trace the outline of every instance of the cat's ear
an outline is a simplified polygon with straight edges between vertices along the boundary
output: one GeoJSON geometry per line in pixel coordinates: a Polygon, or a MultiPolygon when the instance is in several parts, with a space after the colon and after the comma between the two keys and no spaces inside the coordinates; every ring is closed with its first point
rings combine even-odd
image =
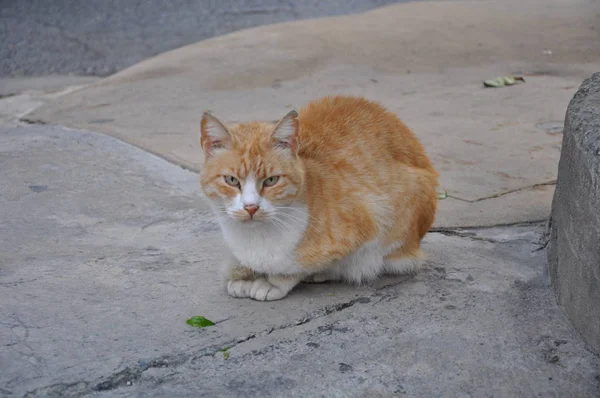
{"type": "Polygon", "coordinates": [[[223,148],[229,148],[231,143],[232,137],[225,125],[209,112],[208,111],[203,113],[201,124],[201,137],[200,142],[206,156],[209,157],[213,155],[216,150],[223,148]]]}
{"type": "Polygon", "coordinates": [[[298,126],[298,121],[297,119],[298,115],[296,111],[292,110],[281,119],[274,129],[272,136],[277,147],[288,148],[295,152],[297,142],[298,126]]]}

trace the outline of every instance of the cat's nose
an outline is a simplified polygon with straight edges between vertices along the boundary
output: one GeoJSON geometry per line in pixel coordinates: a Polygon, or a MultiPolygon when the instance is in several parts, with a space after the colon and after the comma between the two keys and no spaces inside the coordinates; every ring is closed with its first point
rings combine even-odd
{"type": "Polygon", "coordinates": [[[244,205],[244,208],[248,213],[251,217],[258,211],[259,207],[258,205],[252,204],[247,204],[249,205],[244,205]]]}

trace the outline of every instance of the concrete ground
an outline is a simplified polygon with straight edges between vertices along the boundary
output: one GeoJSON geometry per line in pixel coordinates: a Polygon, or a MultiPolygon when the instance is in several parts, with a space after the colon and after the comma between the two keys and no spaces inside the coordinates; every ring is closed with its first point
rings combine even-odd
{"type": "Polygon", "coordinates": [[[108,0],[89,2],[74,0],[2,0],[0,7],[0,76],[90,75],[95,76],[106,76],[155,55],[184,45],[249,27],[286,21],[361,12],[377,7],[407,0],[297,0],[293,1],[281,0],[173,0],[166,2],[159,0],[130,1],[108,0]]]}
{"type": "Polygon", "coordinates": [[[273,120],[319,96],[341,93],[360,95],[380,101],[406,121],[420,137],[441,174],[441,189],[451,196],[442,202],[437,227],[487,226],[544,220],[549,213],[559,156],[562,127],[566,105],[583,79],[599,69],[600,55],[600,2],[587,0],[504,0],[476,1],[463,0],[398,4],[355,15],[293,22],[251,29],[196,43],[147,60],[88,87],[57,98],[27,116],[30,121],[57,124],[107,133],[193,170],[199,170],[202,160],[198,142],[199,117],[206,108],[230,122],[252,119],[273,120]],[[482,80],[513,73],[524,74],[527,83],[503,89],[484,89],[482,80]]]}
{"type": "Polygon", "coordinates": [[[552,195],[566,105],[582,80],[600,64],[599,3],[589,0],[459,1],[401,4],[358,15],[263,27],[202,42],[155,57],[103,80],[59,77],[0,81],[0,397],[154,396],[357,397],[428,396],[461,397],[597,397],[600,393],[600,358],[589,352],[556,303],[547,282],[544,228],[552,195]],[[339,284],[302,285],[283,301],[265,303],[227,297],[217,270],[223,248],[218,229],[201,197],[195,172],[202,162],[197,144],[199,113],[208,107],[230,122],[251,118],[273,120],[312,97],[341,91],[381,100],[411,125],[430,152],[450,197],[441,201],[435,229],[426,236],[424,247],[430,256],[424,271],[412,278],[385,278],[364,287],[339,284]],[[515,72],[528,73],[525,84],[501,89],[482,89],[482,79],[515,72]],[[206,329],[193,328],[184,321],[199,314],[217,323],[206,329]]]}
{"type": "Polygon", "coordinates": [[[265,303],[227,297],[217,270],[222,248],[218,227],[212,222],[199,192],[195,174],[129,145],[97,133],[50,126],[24,126],[0,130],[1,241],[0,286],[1,317],[0,322],[0,393],[6,397],[111,396],[256,396],[495,396],[597,396],[600,390],[600,358],[588,352],[555,303],[545,275],[545,255],[540,243],[541,224],[486,229],[433,232],[425,240],[429,261],[425,270],[414,278],[385,278],[369,286],[356,287],[339,284],[303,285],[283,301],[265,303]],[[207,329],[193,329],[184,321],[198,314],[218,323],[207,329]],[[229,348],[229,357],[225,360],[222,349],[229,348]]]}

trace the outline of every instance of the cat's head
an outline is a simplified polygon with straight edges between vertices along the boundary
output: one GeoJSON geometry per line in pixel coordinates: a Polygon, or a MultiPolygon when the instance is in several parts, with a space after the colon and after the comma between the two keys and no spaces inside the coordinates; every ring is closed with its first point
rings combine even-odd
{"type": "Polygon", "coordinates": [[[304,179],[304,170],[302,162],[297,155],[298,114],[292,110],[276,125],[256,122],[227,126],[210,113],[204,112],[201,123],[201,144],[205,157],[204,166],[201,175],[201,184],[203,191],[220,215],[242,222],[267,222],[274,219],[303,195],[304,179]]]}

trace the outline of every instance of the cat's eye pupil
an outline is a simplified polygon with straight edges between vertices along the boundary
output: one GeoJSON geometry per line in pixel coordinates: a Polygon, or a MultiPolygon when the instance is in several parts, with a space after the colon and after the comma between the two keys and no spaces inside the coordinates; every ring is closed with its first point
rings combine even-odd
{"type": "Polygon", "coordinates": [[[231,186],[238,186],[239,184],[239,182],[235,177],[231,176],[225,176],[224,178],[226,183],[231,186]]]}
{"type": "Polygon", "coordinates": [[[265,178],[263,185],[266,186],[271,186],[275,185],[278,181],[279,180],[279,176],[272,176],[266,179],[265,178]]]}

